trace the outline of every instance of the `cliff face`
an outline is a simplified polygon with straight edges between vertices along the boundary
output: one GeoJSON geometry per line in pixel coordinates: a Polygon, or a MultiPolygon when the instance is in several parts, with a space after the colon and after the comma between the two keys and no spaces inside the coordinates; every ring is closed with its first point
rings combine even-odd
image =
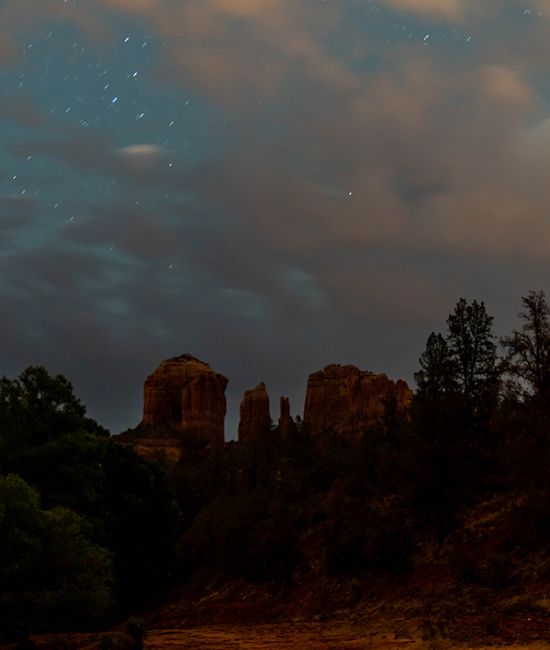
{"type": "Polygon", "coordinates": [[[410,405],[413,393],[404,381],[393,382],[383,374],[376,374],[359,370],[356,366],[329,365],[322,370],[310,375],[308,381],[304,411],[304,425],[311,435],[315,436],[330,431],[349,439],[356,440],[362,436],[365,430],[377,424],[383,416],[388,401],[392,400],[399,414],[405,412],[410,405]]]}
{"type": "Polygon", "coordinates": [[[252,389],[245,392],[240,407],[240,420],[238,428],[238,441],[245,444],[255,444],[268,439],[271,429],[271,423],[269,398],[264,382],[252,389]]]}
{"type": "Polygon", "coordinates": [[[224,445],[224,420],[226,412],[225,390],[228,381],[224,376],[213,371],[209,365],[189,355],[185,354],[162,362],[155,372],[146,379],[144,387],[144,408],[141,426],[148,428],[160,427],[173,429],[202,439],[210,445],[224,445]]]}
{"type": "MultiPolygon", "coordinates": [[[[216,372],[206,363],[188,354],[164,360],[145,381],[143,417],[139,426],[120,435],[120,442],[131,446],[144,457],[159,459],[167,465],[178,463],[192,439],[201,441],[209,448],[218,448],[224,445],[224,420],[226,413],[225,391],[228,381],[224,376],[216,372]]],[[[330,365],[309,376],[305,403],[303,423],[306,430],[314,437],[331,431],[350,440],[359,440],[367,429],[381,423],[389,403],[394,410],[393,415],[404,414],[412,401],[412,392],[404,381],[393,382],[384,375],[361,371],[355,366],[330,365]]],[[[240,420],[238,428],[238,442],[248,446],[258,446],[271,439],[270,401],[265,385],[261,383],[253,389],[246,391],[240,406],[240,420]]],[[[280,401],[279,440],[287,445],[295,442],[297,431],[296,426],[290,414],[289,398],[282,397],[280,401]]]]}
{"type": "Polygon", "coordinates": [[[280,397],[280,404],[279,431],[279,436],[282,441],[292,441],[296,434],[296,426],[290,414],[290,403],[288,397],[280,397]]]}

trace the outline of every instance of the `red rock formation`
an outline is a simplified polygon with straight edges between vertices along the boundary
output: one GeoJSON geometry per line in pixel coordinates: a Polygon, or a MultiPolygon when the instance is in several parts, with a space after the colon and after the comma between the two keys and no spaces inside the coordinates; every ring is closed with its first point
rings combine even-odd
{"type": "Polygon", "coordinates": [[[296,427],[290,413],[290,405],[288,397],[281,397],[280,400],[279,434],[280,439],[283,440],[289,441],[294,439],[296,432],[296,427]]]}
{"type": "Polygon", "coordinates": [[[314,436],[331,431],[349,439],[358,440],[368,428],[378,424],[385,411],[385,405],[389,399],[394,399],[398,414],[405,412],[410,405],[413,393],[404,381],[393,382],[384,375],[359,370],[356,366],[329,365],[322,370],[309,375],[304,411],[304,427],[314,436]]]}
{"type": "Polygon", "coordinates": [[[189,355],[185,354],[162,362],[156,371],[146,379],[144,389],[144,409],[141,427],[149,428],[160,427],[169,428],[199,437],[211,445],[224,445],[224,420],[226,412],[225,390],[228,380],[222,375],[214,372],[209,365],[189,355]]]}
{"type": "Polygon", "coordinates": [[[269,402],[269,397],[264,383],[261,383],[253,389],[245,391],[240,407],[240,420],[238,428],[238,441],[245,444],[255,444],[267,440],[270,434],[271,428],[271,422],[269,402]]]}
{"type": "Polygon", "coordinates": [[[135,429],[131,429],[118,435],[117,439],[120,444],[130,447],[139,455],[147,460],[158,462],[166,467],[171,467],[177,464],[184,454],[184,447],[181,439],[174,434],[174,432],[162,431],[156,432],[148,430],[143,430],[138,427],[135,429]]]}

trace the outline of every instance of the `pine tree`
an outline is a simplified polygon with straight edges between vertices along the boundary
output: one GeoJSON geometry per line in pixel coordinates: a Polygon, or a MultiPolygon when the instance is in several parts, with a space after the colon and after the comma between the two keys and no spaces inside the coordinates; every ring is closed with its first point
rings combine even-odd
{"type": "Polygon", "coordinates": [[[507,352],[507,371],[520,382],[521,391],[536,397],[541,396],[547,392],[550,384],[550,308],[547,303],[544,291],[537,291],[531,290],[526,297],[522,297],[523,311],[519,313],[519,317],[524,321],[520,330],[514,330],[511,336],[505,337],[500,341],[507,352]]]}
{"type": "Polygon", "coordinates": [[[477,418],[486,417],[494,405],[497,397],[500,369],[497,360],[497,348],[493,331],[493,317],[488,315],[484,303],[475,300],[469,303],[461,297],[447,321],[448,329],[447,342],[450,354],[455,366],[454,377],[458,390],[463,397],[472,415],[477,418]]]}
{"type": "Polygon", "coordinates": [[[455,364],[451,356],[449,348],[443,336],[438,333],[432,332],[428,338],[425,350],[419,360],[420,369],[414,376],[419,392],[424,394],[427,399],[431,401],[435,400],[451,393],[456,389],[455,368],[455,364]]]}

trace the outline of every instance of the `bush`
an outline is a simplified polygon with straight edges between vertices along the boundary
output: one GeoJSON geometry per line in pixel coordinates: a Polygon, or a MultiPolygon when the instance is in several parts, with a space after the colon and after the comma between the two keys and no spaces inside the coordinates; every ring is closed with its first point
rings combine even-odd
{"type": "MultiPolygon", "coordinates": [[[[112,605],[111,595],[119,609],[134,607],[159,594],[172,580],[175,566],[173,547],[179,522],[178,510],[161,468],[146,462],[134,453],[111,440],[107,431],[85,415],[85,408],[73,393],[71,384],[62,376],[50,376],[43,367],[30,367],[14,380],[0,378],[0,474],[17,474],[24,483],[34,486],[34,496],[21,507],[28,513],[32,508],[41,525],[11,541],[14,551],[31,556],[80,543],[82,560],[79,566],[61,564],[57,581],[66,580],[63,594],[41,594],[34,616],[30,608],[26,615],[43,627],[57,626],[56,606],[67,612],[73,606],[76,614],[67,617],[73,627],[91,624],[91,618],[76,613],[87,609],[86,600],[98,591],[82,586],[89,583],[93,571],[102,576],[101,563],[109,567],[109,607],[88,607],[95,612],[93,620],[99,620],[112,605]],[[42,543],[46,533],[56,537],[47,545],[42,543]],[[49,623],[37,613],[50,610],[49,623]],[[75,532],[63,539],[63,527],[75,532]],[[41,550],[28,551],[31,543],[41,550]],[[89,557],[95,554],[96,566],[89,557]],[[31,506],[32,498],[40,499],[31,506]],[[100,562],[99,549],[104,553],[100,562]]],[[[44,557],[41,568],[55,563],[58,559],[44,557]]],[[[72,558],[73,548],[68,548],[66,558],[72,558]]]]}
{"type": "Polygon", "coordinates": [[[291,518],[282,506],[265,494],[245,493],[231,497],[220,497],[202,510],[183,537],[180,548],[180,560],[192,572],[206,565],[212,573],[225,577],[241,577],[254,582],[260,582],[272,579],[286,581],[299,561],[296,547],[296,529],[292,525],[291,518]]]}
{"type": "Polygon", "coordinates": [[[87,538],[83,519],[66,508],[58,507],[48,511],[40,509],[38,493],[15,474],[0,478],[0,615],[5,633],[16,636],[30,630],[75,628],[93,625],[102,621],[111,608],[111,565],[109,555],[106,550],[94,544],[87,538]]]}

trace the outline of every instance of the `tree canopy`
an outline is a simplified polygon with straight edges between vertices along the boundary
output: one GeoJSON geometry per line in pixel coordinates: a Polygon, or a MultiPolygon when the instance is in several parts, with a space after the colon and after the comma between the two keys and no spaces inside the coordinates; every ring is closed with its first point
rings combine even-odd
{"type": "MultiPolygon", "coordinates": [[[[33,568],[34,587],[48,593],[63,582],[66,599],[59,595],[45,600],[36,599],[36,609],[25,609],[30,626],[39,627],[52,618],[53,607],[60,617],[62,608],[67,620],[92,623],[108,613],[134,606],[150,598],[169,582],[173,569],[173,544],[178,524],[178,510],[161,468],[146,462],[129,449],[122,447],[111,439],[107,431],[87,416],[85,408],[74,394],[70,382],[60,375],[52,376],[42,367],[29,367],[17,379],[0,379],[0,478],[4,475],[0,500],[5,525],[18,532],[21,545],[14,544],[26,558],[25,562],[13,562],[13,591],[6,591],[7,583],[0,580],[0,602],[16,602],[18,585],[22,590],[29,572],[26,566],[30,562],[33,568]],[[49,572],[38,571],[39,566],[54,565],[65,554],[67,571],[61,571],[56,584],[49,572]],[[81,600],[87,591],[98,594],[103,606],[93,607],[81,600]],[[101,585],[88,585],[92,573],[97,573],[101,585]],[[78,606],[80,614],[73,616],[71,608],[78,606]],[[81,563],[71,564],[77,555],[81,558],[81,563]],[[17,525],[16,506],[22,523],[17,525]]],[[[0,537],[0,557],[8,558],[13,540],[6,534],[0,537]]]]}
{"type": "Polygon", "coordinates": [[[545,294],[542,290],[537,291],[531,290],[522,300],[523,310],[519,313],[519,317],[523,322],[520,330],[513,330],[512,335],[502,338],[502,343],[507,354],[507,371],[515,378],[521,382],[522,392],[538,397],[545,395],[550,387],[550,311],[545,294]]]}

